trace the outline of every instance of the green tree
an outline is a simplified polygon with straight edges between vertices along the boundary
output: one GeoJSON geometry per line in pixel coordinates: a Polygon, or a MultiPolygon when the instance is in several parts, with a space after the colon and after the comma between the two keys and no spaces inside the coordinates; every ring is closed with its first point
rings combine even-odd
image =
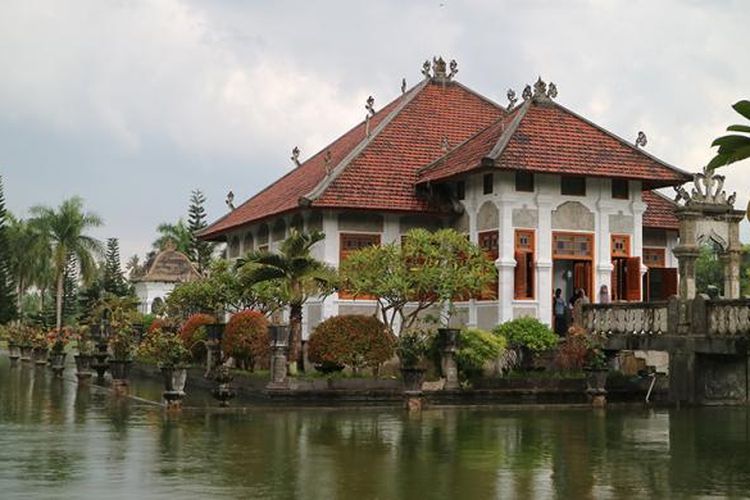
{"type": "Polygon", "coordinates": [[[718,294],[723,296],[724,290],[724,277],[723,264],[719,258],[716,249],[707,245],[700,247],[700,253],[695,263],[696,277],[696,287],[697,293],[712,295],[718,294]]]}
{"type": "MultiPolygon", "coordinates": [[[[40,290],[46,290],[48,282],[51,256],[49,244],[44,235],[32,224],[20,218],[14,218],[9,214],[8,234],[9,252],[11,264],[11,269],[16,285],[16,292],[19,310],[23,317],[23,311],[27,311],[30,307],[22,307],[24,297],[29,289],[34,286],[40,290]]],[[[40,308],[43,301],[39,302],[40,308]]],[[[41,300],[41,294],[37,297],[41,300]]]]}
{"type": "MultiPolygon", "coordinates": [[[[744,124],[736,124],[728,127],[726,131],[733,132],[740,132],[740,134],[731,134],[720,137],[714,140],[711,146],[719,148],[715,157],[708,163],[708,168],[712,169],[720,167],[746,159],[750,157],[750,125],[744,124]]],[[[741,100],[732,106],[734,110],[746,119],[750,120],[750,101],[746,100],[741,100]]]]}
{"type": "Polygon", "coordinates": [[[204,206],[206,199],[202,192],[196,189],[191,194],[190,203],[188,213],[188,225],[191,235],[191,242],[190,251],[188,255],[195,264],[199,273],[203,274],[208,271],[214,249],[214,244],[197,238],[197,233],[208,226],[207,215],[204,206]]]}
{"type": "Polygon", "coordinates": [[[64,273],[63,286],[63,323],[67,324],[71,324],[77,321],[79,313],[79,303],[78,299],[79,287],[79,276],[77,263],[75,255],[69,254],[64,273]]]}
{"type": "Polygon", "coordinates": [[[12,261],[9,243],[7,223],[8,221],[8,216],[5,205],[2,177],[0,177],[0,324],[6,323],[14,319],[17,315],[17,302],[15,292],[15,284],[13,279],[12,266],[12,261]]]}
{"type": "Polygon", "coordinates": [[[176,250],[190,256],[192,242],[193,238],[190,229],[185,224],[184,219],[179,219],[176,224],[164,223],[157,226],[157,232],[160,236],[151,244],[157,252],[165,249],[168,242],[172,242],[175,246],[176,250]]]}
{"type": "Polygon", "coordinates": [[[496,278],[494,266],[478,246],[470,242],[461,234],[449,228],[432,233],[423,229],[415,229],[408,233],[401,244],[393,243],[375,247],[364,248],[353,253],[341,264],[342,286],[355,295],[375,296],[379,304],[379,310],[384,322],[396,333],[412,328],[426,311],[437,304],[441,305],[442,324],[448,326],[454,309],[453,300],[460,297],[469,297],[478,294],[496,278]]]}
{"type": "Polygon", "coordinates": [[[120,297],[131,294],[131,290],[123,275],[120,259],[119,242],[117,238],[107,238],[105,257],[103,268],[102,286],[104,291],[120,297]]]}
{"type": "Polygon", "coordinates": [[[236,265],[250,283],[267,283],[276,288],[279,302],[289,307],[290,317],[290,368],[294,371],[294,362],[300,367],[302,362],[301,335],[304,303],[311,297],[327,295],[334,291],[338,280],[335,269],[311,256],[311,246],[325,238],[325,234],[317,230],[307,233],[292,229],[290,235],[281,245],[278,253],[270,253],[266,251],[255,251],[238,260],[236,265]]]}
{"type": "Polygon", "coordinates": [[[74,197],[63,201],[57,209],[41,206],[32,207],[31,212],[34,217],[33,221],[47,237],[52,246],[52,258],[56,291],[55,324],[58,329],[62,326],[62,310],[65,270],[70,255],[74,255],[78,263],[83,280],[88,282],[93,275],[96,268],[95,263],[95,257],[101,255],[102,250],[101,242],[84,233],[89,229],[102,226],[102,219],[94,213],[84,211],[83,200],[79,197],[74,197]]]}

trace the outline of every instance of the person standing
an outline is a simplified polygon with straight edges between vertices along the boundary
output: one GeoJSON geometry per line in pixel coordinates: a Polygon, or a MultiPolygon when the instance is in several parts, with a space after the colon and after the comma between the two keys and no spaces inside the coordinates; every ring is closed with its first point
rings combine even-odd
{"type": "Polygon", "coordinates": [[[562,290],[557,287],[553,300],[553,310],[555,323],[554,327],[557,335],[562,337],[566,334],[568,327],[568,306],[565,300],[562,296],[562,290]]]}

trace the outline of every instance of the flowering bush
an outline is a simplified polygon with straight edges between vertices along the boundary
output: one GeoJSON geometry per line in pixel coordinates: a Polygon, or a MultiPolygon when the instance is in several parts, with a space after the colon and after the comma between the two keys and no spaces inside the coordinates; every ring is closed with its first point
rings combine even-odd
{"type": "Polygon", "coordinates": [[[116,328],[109,338],[108,343],[114,359],[123,361],[132,359],[137,343],[137,332],[130,327],[126,326],[122,326],[124,327],[116,328]]]}
{"type": "Polygon", "coordinates": [[[35,349],[44,349],[44,350],[48,349],[48,342],[47,335],[38,329],[34,329],[30,339],[30,345],[35,349]]]}
{"type": "Polygon", "coordinates": [[[148,335],[145,339],[139,346],[136,352],[139,359],[149,362],[158,364],[160,368],[171,368],[184,366],[189,360],[191,355],[190,351],[186,348],[180,336],[158,329],[156,329],[148,335]]]}
{"type": "Polygon", "coordinates": [[[356,374],[361,368],[370,367],[376,368],[393,356],[396,339],[394,335],[390,333],[383,323],[373,316],[357,315],[343,315],[330,318],[318,325],[310,337],[308,345],[308,356],[311,362],[320,365],[340,365],[352,367],[356,374]]]}
{"type": "Polygon", "coordinates": [[[268,362],[270,339],[268,328],[268,321],[262,313],[251,310],[244,310],[233,315],[226,326],[223,341],[223,348],[225,352],[239,361],[246,362],[253,369],[256,365],[267,366],[268,362]]]}
{"type": "Polygon", "coordinates": [[[47,333],[47,344],[53,353],[63,353],[65,346],[71,341],[73,334],[72,328],[66,326],[59,329],[54,329],[47,333]]]}
{"type": "Polygon", "coordinates": [[[153,333],[158,330],[170,331],[176,331],[175,327],[174,322],[164,318],[157,318],[152,319],[146,326],[146,335],[149,335],[153,333]]]}
{"type": "Polygon", "coordinates": [[[81,326],[72,334],[72,340],[75,340],[77,349],[80,355],[89,355],[94,353],[94,343],[91,336],[91,330],[89,326],[81,326]]]}

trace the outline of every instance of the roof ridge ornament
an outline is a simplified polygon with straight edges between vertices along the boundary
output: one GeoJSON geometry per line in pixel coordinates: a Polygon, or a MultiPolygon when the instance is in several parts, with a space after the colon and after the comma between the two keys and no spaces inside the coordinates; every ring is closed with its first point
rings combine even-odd
{"type": "Polygon", "coordinates": [[[324,156],[324,163],[326,174],[326,176],[330,176],[332,172],[332,164],[331,166],[332,158],[332,154],[330,150],[331,149],[327,150],[324,156]]]}
{"type": "Polygon", "coordinates": [[[646,134],[642,131],[637,132],[637,137],[635,141],[635,146],[638,148],[644,148],[647,144],[647,139],[646,134]]]}
{"type": "Polygon", "coordinates": [[[431,77],[430,68],[431,68],[429,60],[425,60],[422,66],[421,72],[425,78],[426,79],[432,78],[431,77]]]}
{"type": "Polygon", "coordinates": [[[514,108],[518,100],[518,98],[515,91],[511,88],[507,90],[506,96],[509,102],[507,106],[507,111],[512,111],[514,108]]]}
{"type": "Polygon", "coordinates": [[[301,163],[299,159],[300,153],[300,148],[296,145],[292,150],[292,155],[290,158],[293,162],[295,165],[295,167],[300,167],[301,163]]]}
{"type": "MultiPolygon", "coordinates": [[[[433,57],[432,64],[432,74],[431,78],[439,82],[444,83],[451,81],[458,72],[458,65],[455,59],[452,59],[448,65],[440,55],[436,57],[433,57]],[[450,72],[447,72],[449,68],[450,72]]],[[[422,72],[426,78],[430,78],[428,66],[428,62],[427,60],[423,66],[422,72]]]]}
{"type": "Polygon", "coordinates": [[[234,194],[231,190],[227,193],[226,197],[225,202],[228,207],[231,211],[235,210],[234,201],[234,194]]]}
{"type": "Polygon", "coordinates": [[[402,78],[401,85],[401,90],[402,96],[406,91],[407,85],[406,78],[402,78]]]}
{"type": "Polygon", "coordinates": [[[533,95],[532,91],[531,86],[527,84],[524,88],[523,92],[522,93],[522,97],[524,101],[527,101],[531,99],[533,95]]]}
{"type": "Polygon", "coordinates": [[[527,85],[524,91],[524,100],[532,99],[539,102],[549,101],[557,97],[558,93],[556,85],[552,82],[548,84],[541,79],[540,75],[533,86],[533,95],[531,92],[531,86],[527,85]]]}
{"type": "Polygon", "coordinates": [[[703,172],[694,174],[693,179],[693,188],[689,194],[683,186],[677,186],[674,188],[677,194],[675,202],[685,201],[685,206],[689,206],[693,204],[716,205],[733,208],[736,197],[736,192],[728,196],[723,188],[725,177],[721,175],[716,175],[714,169],[710,169],[705,165],[703,172]]]}
{"type": "Polygon", "coordinates": [[[374,102],[375,102],[374,98],[371,94],[366,101],[365,108],[367,112],[365,119],[365,131],[366,137],[370,137],[370,121],[371,117],[375,114],[374,106],[374,102]]]}

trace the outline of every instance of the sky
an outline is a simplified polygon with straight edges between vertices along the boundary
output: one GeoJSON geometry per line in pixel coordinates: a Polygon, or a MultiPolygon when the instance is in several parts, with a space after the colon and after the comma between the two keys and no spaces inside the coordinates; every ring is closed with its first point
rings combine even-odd
{"type": "MultiPolygon", "coordinates": [[[[22,217],[33,204],[55,205],[76,194],[107,223],[92,234],[120,239],[122,258],[149,251],[158,224],[185,217],[191,189],[201,189],[209,199],[206,208],[212,221],[226,212],[225,197],[230,189],[240,203],[291,169],[290,150],[299,145],[303,161],[364,118],[366,97],[374,95],[376,109],[399,95],[402,77],[411,85],[421,80],[421,62],[436,55],[458,61],[458,81],[505,105],[507,88],[520,91],[539,76],[558,85],[558,102],[624,138],[634,140],[640,129],[648,136],[647,152],[688,171],[699,171],[713,155],[709,144],[731,124],[744,122],[730,105],[750,95],[750,66],[746,55],[750,9],[745,1],[531,0],[520,1],[392,0],[365,1],[117,0],[3,0],[0,7],[0,164],[9,210],[22,217]]],[[[737,208],[745,208],[750,194],[750,161],[725,168],[728,190],[738,192],[737,208]]],[[[746,223],[742,239],[750,240],[746,223]]]]}

